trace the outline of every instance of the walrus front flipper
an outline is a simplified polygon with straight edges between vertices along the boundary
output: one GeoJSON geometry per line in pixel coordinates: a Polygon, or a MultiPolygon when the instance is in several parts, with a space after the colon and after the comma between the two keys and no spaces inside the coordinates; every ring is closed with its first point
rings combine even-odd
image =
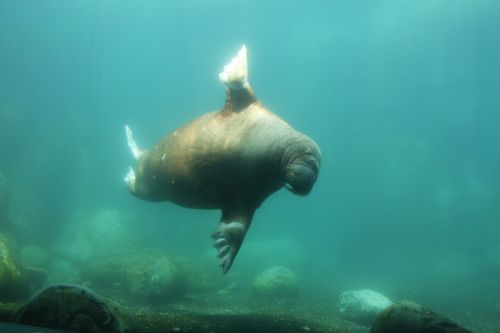
{"type": "Polygon", "coordinates": [[[219,75],[220,80],[226,87],[226,91],[227,95],[224,110],[237,112],[247,107],[257,101],[248,81],[248,74],[247,59],[246,46],[243,45],[235,58],[233,58],[229,64],[225,66],[223,71],[219,75]]]}
{"type": "Polygon", "coordinates": [[[138,160],[143,153],[139,148],[134,139],[132,131],[128,125],[125,125],[126,134],[127,138],[127,143],[130,150],[135,159],[138,160]]]}
{"type": "Polygon", "coordinates": [[[246,213],[233,214],[223,209],[221,221],[212,235],[214,241],[214,246],[217,250],[217,256],[220,260],[219,265],[222,269],[224,274],[229,270],[240,248],[253,216],[253,211],[246,213]]]}

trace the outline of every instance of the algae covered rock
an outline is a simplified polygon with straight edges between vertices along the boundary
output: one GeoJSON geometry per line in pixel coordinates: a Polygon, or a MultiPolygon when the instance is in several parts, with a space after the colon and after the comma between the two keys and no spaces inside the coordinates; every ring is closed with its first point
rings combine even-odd
{"type": "Polygon", "coordinates": [[[77,286],[67,285],[55,285],[47,288],[34,295],[29,301],[18,310],[15,316],[16,323],[58,329],[69,330],[79,332],[107,332],[105,333],[125,332],[130,323],[130,319],[118,305],[110,302],[86,288],[77,286]]]}
{"type": "Polygon", "coordinates": [[[172,260],[165,256],[156,257],[136,258],[136,260],[132,260],[126,268],[127,288],[131,296],[151,301],[163,301],[178,297],[184,294],[187,284],[187,279],[182,268],[172,260]]]}
{"type": "Polygon", "coordinates": [[[24,297],[29,294],[29,287],[23,270],[16,259],[13,242],[6,235],[0,234],[0,300],[16,300],[24,297]]]}
{"type": "Polygon", "coordinates": [[[408,333],[470,333],[472,332],[458,325],[450,320],[423,307],[415,303],[408,301],[402,301],[393,304],[382,312],[380,314],[371,328],[371,333],[399,333],[403,332],[408,333]]]}
{"type": "Polygon", "coordinates": [[[266,297],[284,297],[284,298],[297,296],[298,286],[298,281],[296,276],[292,271],[285,267],[281,266],[274,266],[263,271],[257,276],[254,282],[254,289],[258,295],[266,297]]]}
{"type": "Polygon", "coordinates": [[[345,291],[340,295],[339,310],[342,316],[349,320],[362,324],[371,325],[378,315],[379,313],[392,304],[392,303],[388,298],[381,294],[371,290],[355,290],[353,291],[345,291]]]}

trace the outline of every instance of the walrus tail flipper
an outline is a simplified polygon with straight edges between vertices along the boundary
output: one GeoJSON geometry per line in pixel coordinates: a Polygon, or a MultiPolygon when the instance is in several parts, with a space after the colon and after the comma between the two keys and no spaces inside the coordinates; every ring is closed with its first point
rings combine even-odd
{"type": "Polygon", "coordinates": [[[243,45],[235,58],[233,58],[229,64],[225,66],[223,71],[218,75],[221,81],[225,86],[227,95],[224,110],[236,112],[243,110],[256,101],[256,99],[248,81],[247,57],[245,44],[243,45]]]}
{"type": "Polygon", "coordinates": [[[224,274],[230,269],[242,244],[247,230],[251,223],[253,215],[253,211],[246,213],[232,214],[223,209],[221,220],[217,228],[212,235],[214,242],[214,246],[217,250],[217,256],[220,260],[219,264],[222,269],[224,274]]]}

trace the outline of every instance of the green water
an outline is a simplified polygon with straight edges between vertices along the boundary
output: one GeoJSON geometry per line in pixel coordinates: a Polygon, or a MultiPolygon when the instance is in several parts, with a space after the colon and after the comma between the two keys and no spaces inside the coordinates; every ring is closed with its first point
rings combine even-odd
{"type": "MultiPolygon", "coordinates": [[[[25,264],[39,266],[47,272],[47,283],[67,282],[84,284],[116,298],[131,287],[116,280],[117,268],[107,279],[93,276],[103,270],[102,262],[138,256],[169,257],[183,263],[195,287],[183,285],[181,294],[196,295],[227,290],[234,295],[254,296],[253,283],[259,272],[276,265],[286,266],[297,276],[299,297],[313,304],[316,298],[336,309],[339,293],[351,289],[375,289],[393,300],[412,299],[465,323],[484,322],[492,332],[500,327],[500,203],[500,5],[494,1],[385,0],[376,2],[339,0],[327,1],[132,1],[0,0],[0,168],[10,192],[9,220],[1,221],[5,230],[17,240],[16,253],[25,264]],[[270,197],[257,212],[247,237],[228,276],[220,274],[210,236],[219,219],[219,211],[190,210],[167,203],[149,203],[130,196],[122,179],[134,163],[126,144],[124,124],[130,124],[141,147],[150,147],[168,133],[201,114],[223,107],[225,94],[217,75],[243,44],[248,48],[249,78],[258,99],[272,111],[315,140],[321,148],[324,160],[318,181],[310,195],[302,198],[283,190],[270,197]]],[[[154,268],[142,268],[154,277],[154,268]]],[[[141,304],[159,303],[146,298],[141,304]]],[[[172,297],[167,303],[181,302],[172,297]]]]}

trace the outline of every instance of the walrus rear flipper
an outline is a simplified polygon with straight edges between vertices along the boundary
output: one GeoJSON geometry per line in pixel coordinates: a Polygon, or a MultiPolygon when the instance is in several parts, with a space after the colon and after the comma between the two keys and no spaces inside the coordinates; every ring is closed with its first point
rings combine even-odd
{"type": "Polygon", "coordinates": [[[225,66],[223,71],[218,75],[221,81],[228,89],[232,89],[243,88],[248,85],[248,71],[247,62],[246,47],[244,44],[239,51],[236,57],[232,59],[230,63],[225,66]]]}
{"type": "Polygon", "coordinates": [[[219,264],[222,269],[224,274],[229,270],[243,242],[247,230],[251,223],[254,211],[236,213],[223,209],[220,223],[212,235],[214,241],[214,246],[218,251],[217,256],[221,262],[219,264]]]}
{"type": "Polygon", "coordinates": [[[235,58],[233,58],[229,64],[225,66],[223,71],[219,75],[220,80],[226,87],[227,95],[224,110],[236,112],[243,110],[251,104],[257,101],[248,81],[247,54],[245,45],[243,45],[235,58]]]}

